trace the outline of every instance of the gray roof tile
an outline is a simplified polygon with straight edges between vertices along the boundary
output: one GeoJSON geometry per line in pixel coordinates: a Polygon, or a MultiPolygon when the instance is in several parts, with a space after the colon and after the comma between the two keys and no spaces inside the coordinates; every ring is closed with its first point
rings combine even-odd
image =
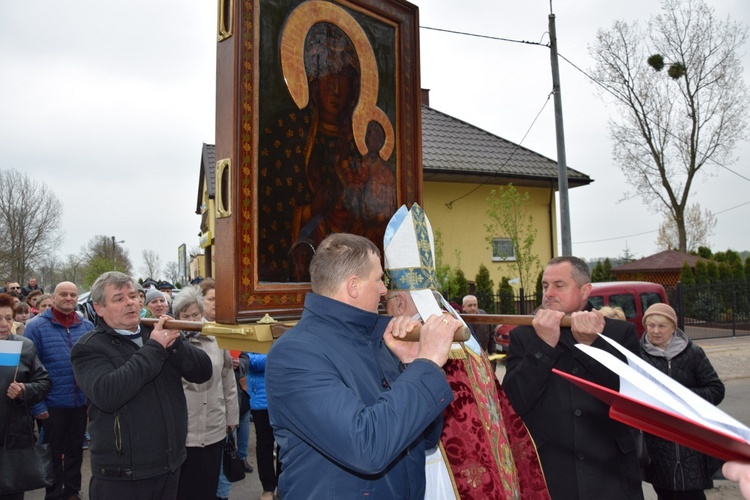
{"type": "MultiPolygon", "coordinates": [[[[462,181],[477,182],[484,178],[490,183],[505,183],[511,181],[521,184],[540,184],[549,185],[550,181],[557,183],[557,162],[546,157],[423,104],[422,113],[423,163],[425,180],[460,180],[455,177],[463,177],[462,181]]],[[[586,175],[568,167],[568,181],[570,187],[585,185],[593,181],[586,175]]]]}

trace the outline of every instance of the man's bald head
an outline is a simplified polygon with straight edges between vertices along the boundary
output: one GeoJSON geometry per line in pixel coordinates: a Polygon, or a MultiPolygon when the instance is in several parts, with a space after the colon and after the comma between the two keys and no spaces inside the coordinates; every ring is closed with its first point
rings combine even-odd
{"type": "Polygon", "coordinates": [[[75,310],[78,298],[78,288],[74,283],[65,281],[58,284],[55,288],[53,295],[54,309],[66,314],[69,314],[75,310]]]}

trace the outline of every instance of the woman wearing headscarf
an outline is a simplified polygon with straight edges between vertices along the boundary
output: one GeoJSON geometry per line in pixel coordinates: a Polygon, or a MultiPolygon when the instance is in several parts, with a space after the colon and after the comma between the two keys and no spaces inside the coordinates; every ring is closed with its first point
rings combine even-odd
{"type": "MultiPolygon", "coordinates": [[[[666,304],[658,303],[649,307],[643,317],[643,324],[647,330],[641,339],[641,355],[644,360],[714,405],[718,405],[724,398],[725,388],[702,348],[693,343],[677,325],[677,317],[673,308],[666,304]]],[[[645,472],[645,480],[652,484],[660,500],[675,499],[706,499],[704,491],[713,487],[711,476],[718,467],[719,463],[702,453],[645,433],[647,447],[651,461],[645,472]]]]}

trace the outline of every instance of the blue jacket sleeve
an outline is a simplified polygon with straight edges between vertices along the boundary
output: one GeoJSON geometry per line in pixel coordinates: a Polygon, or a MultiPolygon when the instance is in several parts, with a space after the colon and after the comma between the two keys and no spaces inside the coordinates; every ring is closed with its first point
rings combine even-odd
{"type": "Polygon", "coordinates": [[[266,378],[269,411],[275,431],[282,427],[336,463],[363,474],[375,474],[381,472],[419,437],[423,435],[428,426],[441,416],[444,409],[453,399],[453,394],[443,372],[426,360],[415,360],[390,386],[390,390],[382,393],[374,404],[366,405],[352,388],[345,384],[337,367],[321,349],[311,349],[312,345],[296,340],[275,346],[269,355],[266,378]]]}

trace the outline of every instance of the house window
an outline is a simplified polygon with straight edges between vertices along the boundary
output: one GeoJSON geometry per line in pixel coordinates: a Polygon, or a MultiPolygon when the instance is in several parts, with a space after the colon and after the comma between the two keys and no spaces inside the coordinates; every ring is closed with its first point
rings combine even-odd
{"type": "Polygon", "coordinates": [[[516,257],[513,244],[511,238],[494,238],[492,244],[492,261],[515,261],[516,257]]]}

